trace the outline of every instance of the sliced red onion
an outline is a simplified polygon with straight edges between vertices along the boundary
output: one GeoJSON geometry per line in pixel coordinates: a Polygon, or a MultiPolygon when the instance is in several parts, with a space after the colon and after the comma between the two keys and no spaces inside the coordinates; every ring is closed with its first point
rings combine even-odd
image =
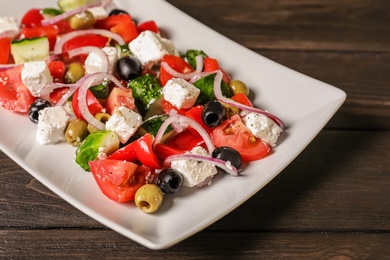
{"type": "Polygon", "coordinates": [[[21,66],[20,64],[0,64],[0,71],[1,71],[14,68],[14,67],[21,66]]]}
{"type": "Polygon", "coordinates": [[[196,76],[198,74],[202,72],[203,66],[203,57],[202,55],[197,55],[199,56],[196,56],[196,70],[190,73],[182,73],[178,72],[172,68],[165,62],[161,62],[161,65],[165,70],[167,72],[172,76],[175,78],[182,78],[186,80],[189,80],[196,76]]]}
{"type": "MultiPolygon", "coordinates": [[[[186,124],[180,124],[176,122],[172,122],[172,126],[174,130],[178,133],[182,132],[183,131],[188,128],[188,125],[186,124]]],[[[177,114],[177,111],[173,109],[171,109],[169,113],[169,116],[173,116],[177,114]]]]}
{"type": "Polygon", "coordinates": [[[166,158],[164,162],[164,165],[168,165],[172,162],[178,160],[191,160],[202,161],[211,163],[227,172],[228,173],[233,176],[238,176],[238,170],[232,165],[220,159],[215,158],[208,156],[190,154],[186,153],[188,154],[173,155],[166,158]]]}
{"type": "Polygon", "coordinates": [[[93,53],[97,55],[101,61],[101,72],[103,72],[108,73],[109,65],[108,57],[104,51],[98,47],[92,46],[83,46],[85,47],[81,47],[73,49],[69,51],[68,52],[70,58],[71,58],[77,55],[89,53],[93,53]]]}
{"type": "Polygon", "coordinates": [[[42,20],[41,23],[44,26],[51,25],[63,20],[64,20],[69,17],[86,10],[90,8],[97,7],[102,5],[102,2],[97,2],[95,3],[94,3],[82,6],[63,13],[52,18],[42,20]]]}
{"type": "Polygon", "coordinates": [[[153,148],[156,144],[160,143],[165,132],[169,125],[175,122],[178,124],[191,126],[193,128],[200,134],[206,145],[208,149],[209,154],[211,154],[213,150],[214,152],[215,147],[209,135],[201,125],[194,120],[188,117],[178,114],[171,116],[165,120],[158,131],[156,135],[153,144],[153,148]]]}
{"type": "Polygon", "coordinates": [[[200,79],[210,75],[213,74],[217,73],[217,71],[211,71],[207,72],[201,72],[197,74],[188,81],[191,83],[193,83],[199,80],[200,79]]]}
{"type": "Polygon", "coordinates": [[[56,104],[56,106],[62,106],[74,93],[80,86],[80,84],[71,84],[67,86],[69,86],[69,88],[67,92],[66,92],[56,104]]]}
{"type": "Polygon", "coordinates": [[[107,73],[100,72],[86,75],[83,79],[79,88],[78,99],[78,106],[84,119],[90,124],[100,130],[105,130],[105,124],[101,122],[97,119],[90,113],[88,108],[86,99],[87,91],[91,86],[101,83],[103,80],[108,79],[116,84],[119,88],[125,88],[119,80],[112,75],[107,73]]]}
{"type": "Polygon", "coordinates": [[[216,74],[214,81],[213,89],[215,97],[220,101],[243,110],[260,114],[262,114],[270,118],[284,130],[285,126],[282,120],[280,119],[276,116],[266,111],[253,107],[244,105],[229,98],[227,98],[222,94],[221,87],[221,83],[223,75],[221,71],[219,70],[216,74]]]}
{"type": "Polygon", "coordinates": [[[10,38],[12,39],[16,37],[19,33],[17,30],[6,30],[0,33],[0,38],[10,38]]]}
{"type": "Polygon", "coordinates": [[[70,85],[69,84],[55,83],[54,83],[46,85],[41,91],[40,94],[40,98],[47,100],[50,100],[50,93],[52,93],[54,89],[66,87],[70,87],[70,85]]]}
{"type": "Polygon", "coordinates": [[[79,30],[70,32],[61,36],[57,41],[54,47],[54,49],[53,53],[56,54],[61,54],[63,45],[69,40],[73,38],[78,36],[92,34],[96,34],[101,35],[114,40],[119,44],[121,45],[125,44],[125,42],[123,38],[117,34],[112,32],[108,30],[100,29],[87,29],[85,30],[79,30]]]}

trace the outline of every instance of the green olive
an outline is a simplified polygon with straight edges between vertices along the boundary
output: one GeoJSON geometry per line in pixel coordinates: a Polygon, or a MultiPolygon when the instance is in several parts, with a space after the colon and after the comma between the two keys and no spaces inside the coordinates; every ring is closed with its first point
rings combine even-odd
{"type": "Polygon", "coordinates": [[[70,84],[76,83],[80,78],[84,76],[85,72],[85,70],[81,63],[75,62],[69,64],[65,73],[64,80],[65,78],[65,83],[70,84]]]}
{"type": "Polygon", "coordinates": [[[162,203],[163,199],[163,193],[162,191],[157,185],[153,184],[145,184],[138,189],[135,194],[135,198],[134,199],[136,206],[146,213],[152,213],[159,209],[162,203]]]}
{"type": "Polygon", "coordinates": [[[93,15],[90,11],[86,10],[73,15],[69,20],[69,23],[72,29],[78,30],[91,28],[95,22],[94,16],[93,15]]]}
{"type": "Polygon", "coordinates": [[[84,120],[78,119],[72,119],[68,124],[68,125],[65,131],[65,137],[67,142],[73,146],[79,146],[83,140],[87,137],[89,133],[87,129],[87,125],[89,125],[84,120]]]}
{"type": "Polygon", "coordinates": [[[242,93],[246,95],[247,97],[249,94],[249,90],[245,83],[239,80],[230,80],[228,84],[229,87],[233,95],[235,95],[239,93],[242,93]]]}
{"type": "Polygon", "coordinates": [[[239,109],[236,107],[230,105],[223,102],[221,102],[224,107],[225,107],[226,113],[226,117],[231,117],[231,116],[239,113],[239,109]]]}
{"type": "MultiPolygon", "coordinates": [[[[109,120],[110,116],[108,113],[97,113],[94,117],[100,121],[100,122],[105,123],[109,120]]],[[[100,131],[98,129],[90,124],[88,124],[87,128],[89,132],[90,133],[94,133],[92,132],[100,131]]]]}

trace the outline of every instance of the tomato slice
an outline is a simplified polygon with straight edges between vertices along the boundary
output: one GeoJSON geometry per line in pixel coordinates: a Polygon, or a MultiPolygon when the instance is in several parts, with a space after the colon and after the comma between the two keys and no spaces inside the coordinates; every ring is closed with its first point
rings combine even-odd
{"type": "Polygon", "coordinates": [[[89,35],[85,35],[77,36],[69,40],[63,45],[63,49],[62,50],[63,52],[67,52],[72,49],[79,48],[77,47],[91,46],[95,46],[101,48],[105,47],[107,44],[109,40],[108,38],[101,35],[91,34],[87,34],[89,35]]]}
{"type": "Polygon", "coordinates": [[[31,9],[25,13],[21,20],[21,26],[24,27],[30,28],[38,26],[41,26],[41,22],[44,18],[42,14],[41,13],[41,9],[40,9],[35,8],[31,9]]]}
{"type": "Polygon", "coordinates": [[[228,83],[231,79],[230,75],[227,74],[224,70],[220,68],[218,60],[217,60],[213,58],[208,57],[204,58],[204,66],[203,71],[208,72],[219,70],[221,70],[223,74],[223,78],[222,80],[226,83],[228,83]]]}
{"type": "Polygon", "coordinates": [[[137,27],[138,33],[140,33],[147,30],[152,31],[157,34],[161,32],[160,31],[155,21],[154,20],[150,20],[138,24],[137,27]]]}
{"type": "Polygon", "coordinates": [[[97,21],[95,24],[95,28],[98,28],[113,31],[111,32],[119,34],[123,39],[124,39],[127,44],[138,36],[138,31],[136,26],[133,20],[132,19],[131,15],[127,14],[119,14],[117,15],[113,15],[97,21]]]}
{"type": "Polygon", "coordinates": [[[53,60],[48,62],[48,66],[50,73],[53,78],[53,81],[56,82],[62,83],[64,82],[65,66],[64,62],[59,60],[53,60]]]}
{"type": "Polygon", "coordinates": [[[47,36],[50,46],[50,50],[53,50],[56,42],[59,31],[58,27],[54,25],[49,25],[47,26],[39,26],[29,27],[23,28],[21,33],[26,38],[31,38],[47,36]]]}
{"type": "MultiPolygon", "coordinates": [[[[168,54],[163,56],[162,61],[162,62],[166,62],[171,68],[178,72],[183,73],[189,73],[194,71],[194,68],[187,62],[182,58],[178,56],[168,54]]],[[[163,87],[172,77],[162,66],[160,69],[160,75],[159,80],[160,78],[160,83],[161,83],[163,87]]]]}
{"type": "Polygon", "coordinates": [[[161,108],[164,113],[169,114],[169,113],[172,109],[177,111],[178,114],[180,114],[184,115],[188,109],[180,108],[182,109],[180,109],[173,105],[169,102],[164,99],[162,100],[161,101],[161,108]]]}
{"type": "Polygon", "coordinates": [[[96,160],[89,162],[90,168],[95,180],[103,194],[112,200],[120,202],[127,202],[133,200],[136,192],[139,188],[147,182],[147,176],[154,172],[151,168],[144,166],[138,166],[132,162],[117,160],[106,159],[102,160],[96,160]]]}
{"type": "Polygon", "coordinates": [[[188,129],[176,135],[169,140],[165,143],[160,143],[155,145],[155,153],[162,159],[164,159],[171,155],[182,154],[190,150],[196,146],[203,146],[206,150],[206,146],[202,137],[194,130],[188,129]]]}
{"type": "Polygon", "coordinates": [[[252,103],[247,96],[243,93],[238,93],[234,95],[230,98],[233,100],[247,106],[253,107],[253,104],[252,103]]]}
{"type": "MultiPolygon", "coordinates": [[[[90,90],[87,90],[86,98],[87,102],[87,106],[89,111],[92,115],[94,115],[98,113],[103,111],[104,108],[103,107],[98,100],[93,94],[90,90]]],[[[72,105],[73,111],[76,117],[84,120],[82,114],[78,105],[78,99],[79,89],[77,89],[73,95],[72,100],[72,105]]]]}
{"type": "Polygon", "coordinates": [[[116,109],[121,106],[124,106],[132,110],[136,109],[135,108],[135,102],[134,98],[132,94],[132,89],[128,88],[125,89],[117,87],[114,87],[110,93],[107,99],[106,104],[106,110],[108,114],[112,115],[112,114],[115,110],[116,109]]]}
{"type": "MultiPolygon", "coordinates": [[[[208,127],[210,126],[205,125],[202,119],[202,113],[204,106],[202,105],[198,105],[193,107],[192,108],[185,112],[185,115],[190,118],[193,119],[203,127],[206,131],[206,132],[211,133],[213,129],[214,128],[208,127]]],[[[189,128],[189,130],[194,131],[196,131],[191,128],[189,128]]]]}
{"type": "Polygon", "coordinates": [[[142,164],[146,166],[150,167],[154,169],[162,169],[162,164],[159,158],[154,151],[152,146],[153,142],[153,135],[148,133],[143,136],[127,145],[119,149],[112,154],[108,157],[109,159],[124,160],[132,162],[136,162],[138,161],[142,164]]]}
{"type": "Polygon", "coordinates": [[[10,56],[10,51],[11,39],[7,38],[0,38],[0,51],[1,49],[0,56],[0,64],[8,64],[10,56]]]}
{"type": "Polygon", "coordinates": [[[219,147],[222,146],[228,146],[233,148],[237,150],[242,156],[242,160],[247,162],[256,160],[260,159],[266,155],[271,149],[268,145],[257,138],[255,138],[248,128],[244,124],[241,119],[238,115],[234,115],[223,122],[212,131],[211,136],[214,142],[215,146],[219,147]]]}
{"type": "Polygon", "coordinates": [[[22,113],[27,113],[30,106],[34,101],[36,99],[31,94],[29,90],[23,83],[20,76],[22,66],[18,66],[11,69],[0,71],[0,106],[12,111],[22,113]]]}
{"type": "Polygon", "coordinates": [[[153,150],[152,144],[153,142],[153,137],[154,136],[149,133],[147,133],[137,140],[138,144],[136,152],[138,160],[144,165],[155,169],[160,169],[162,168],[162,164],[160,160],[153,150]]]}

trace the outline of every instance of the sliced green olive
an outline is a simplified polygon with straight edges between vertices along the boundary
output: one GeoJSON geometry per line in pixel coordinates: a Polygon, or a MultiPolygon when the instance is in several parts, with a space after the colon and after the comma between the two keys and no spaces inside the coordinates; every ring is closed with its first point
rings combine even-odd
{"type": "Polygon", "coordinates": [[[163,193],[162,191],[157,185],[153,184],[145,184],[138,189],[135,194],[134,203],[135,201],[136,206],[146,213],[152,213],[159,209],[162,203],[163,199],[163,193]]]}
{"type": "Polygon", "coordinates": [[[244,94],[247,96],[249,95],[249,90],[245,83],[239,80],[230,80],[228,84],[229,87],[233,95],[235,95],[239,93],[243,93],[244,94]]]}
{"type": "Polygon", "coordinates": [[[84,76],[85,72],[85,70],[81,63],[75,62],[69,64],[65,73],[64,80],[65,78],[65,83],[70,84],[76,83],[80,78],[84,76]]]}
{"type": "MultiPolygon", "coordinates": [[[[100,121],[100,122],[105,123],[109,120],[110,116],[108,113],[97,113],[94,117],[100,121]]],[[[92,132],[100,131],[98,129],[90,124],[88,124],[87,128],[89,133],[94,133],[92,132]]]]}
{"type": "Polygon", "coordinates": [[[69,23],[72,29],[80,30],[81,29],[87,29],[91,27],[92,27],[95,22],[94,16],[93,15],[90,11],[86,10],[73,15],[69,20],[69,23]]]}
{"type": "Polygon", "coordinates": [[[79,146],[83,140],[87,137],[89,133],[87,129],[87,127],[88,123],[83,120],[79,119],[74,119],[69,122],[67,127],[65,131],[65,137],[67,142],[73,146],[79,146]]]}

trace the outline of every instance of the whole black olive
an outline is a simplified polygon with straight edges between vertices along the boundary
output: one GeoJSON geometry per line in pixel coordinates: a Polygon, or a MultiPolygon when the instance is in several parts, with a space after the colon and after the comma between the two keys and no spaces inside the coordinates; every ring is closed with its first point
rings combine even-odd
{"type": "Polygon", "coordinates": [[[129,13],[124,10],[120,9],[114,9],[110,11],[109,16],[112,16],[120,14],[127,14],[129,13]]]}
{"type": "Polygon", "coordinates": [[[215,158],[220,159],[226,162],[228,161],[238,170],[240,169],[242,162],[242,158],[239,152],[233,148],[231,147],[223,146],[215,149],[212,153],[212,157],[215,158]]]}
{"type": "Polygon", "coordinates": [[[40,111],[47,107],[51,107],[51,103],[47,100],[43,99],[37,99],[31,104],[28,111],[28,115],[30,120],[35,123],[38,123],[39,114],[39,110],[40,111]]]}
{"type": "Polygon", "coordinates": [[[142,66],[141,64],[136,58],[128,56],[126,56],[119,59],[116,64],[116,68],[118,75],[119,73],[120,78],[127,81],[135,78],[141,75],[142,73],[142,66]]]}
{"type": "Polygon", "coordinates": [[[226,115],[226,111],[224,106],[218,101],[214,100],[205,105],[205,106],[202,111],[202,120],[204,124],[210,127],[218,126],[220,122],[224,119],[226,115]]]}
{"type": "Polygon", "coordinates": [[[173,169],[169,168],[162,170],[159,174],[156,181],[156,185],[161,188],[164,194],[173,194],[178,192],[182,187],[184,182],[184,178],[183,177],[180,173],[173,169]]]}

